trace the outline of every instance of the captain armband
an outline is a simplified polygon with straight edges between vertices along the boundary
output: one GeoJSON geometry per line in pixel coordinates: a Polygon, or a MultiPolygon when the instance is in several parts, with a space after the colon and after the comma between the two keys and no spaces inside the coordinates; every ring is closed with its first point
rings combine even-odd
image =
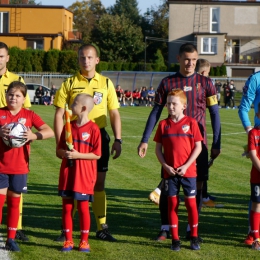
{"type": "Polygon", "coordinates": [[[207,97],[206,102],[207,100],[207,106],[209,107],[210,106],[217,105],[218,104],[217,97],[216,95],[212,95],[214,96],[207,97]]]}

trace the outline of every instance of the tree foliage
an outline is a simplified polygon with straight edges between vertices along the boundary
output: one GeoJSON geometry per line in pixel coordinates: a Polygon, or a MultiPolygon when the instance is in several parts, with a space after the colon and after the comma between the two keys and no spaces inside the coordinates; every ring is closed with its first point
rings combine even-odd
{"type": "Polygon", "coordinates": [[[77,1],[67,8],[74,13],[74,17],[75,29],[79,29],[77,30],[82,33],[82,37],[84,42],[90,42],[91,40],[91,36],[92,32],[95,28],[96,23],[100,18],[102,15],[106,13],[106,9],[105,8],[102,4],[100,0],[89,0],[85,1],[77,1]]]}
{"type": "Polygon", "coordinates": [[[109,13],[113,15],[124,16],[137,25],[140,25],[141,18],[139,8],[138,10],[138,5],[137,0],[116,0],[116,2],[113,7],[108,8],[109,13]]]}
{"type": "Polygon", "coordinates": [[[93,34],[93,41],[99,46],[101,54],[101,59],[107,61],[122,61],[126,62],[132,61],[134,55],[144,51],[143,35],[140,27],[134,24],[127,18],[123,14],[122,16],[105,14],[99,20],[96,28],[93,34]],[[102,37],[99,36],[102,35],[102,37]]]}

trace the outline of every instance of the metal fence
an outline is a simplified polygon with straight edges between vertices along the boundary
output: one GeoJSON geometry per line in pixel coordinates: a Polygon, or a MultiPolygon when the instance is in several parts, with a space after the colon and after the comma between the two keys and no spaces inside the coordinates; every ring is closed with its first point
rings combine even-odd
{"type": "MultiPolygon", "coordinates": [[[[132,91],[137,88],[141,88],[143,85],[148,87],[152,86],[156,89],[162,79],[167,76],[174,74],[176,72],[137,72],[115,71],[102,71],[101,74],[110,78],[115,86],[119,85],[125,90],[127,89],[132,91]]],[[[22,77],[23,77],[26,83],[34,83],[41,84],[45,86],[50,87],[54,84],[58,89],[63,81],[72,75],[49,73],[17,73],[22,77]]],[[[237,91],[241,91],[244,85],[247,78],[232,78],[236,87],[237,91]]],[[[223,77],[212,77],[212,81],[219,80],[223,85],[227,80],[231,80],[231,78],[223,77]]]]}

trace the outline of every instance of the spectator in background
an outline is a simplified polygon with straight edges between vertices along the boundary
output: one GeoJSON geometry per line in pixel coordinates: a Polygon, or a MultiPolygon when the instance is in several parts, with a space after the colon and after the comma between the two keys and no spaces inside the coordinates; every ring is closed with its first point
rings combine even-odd
{"type": "Polygon", "coordinates": [[[126,90],[125,90],[123,98],[123,104],[125,107],[126,103],[124,102],[129,101],[130,101],[130,106],[133,106],[133,98],[132,91],[126,90]]]}
{"type": "Polygon", "coordinates": [[[134,104],[138,104],[139,105],[140,104],[141,90],[140,88],[140,91],[137,87],[133,92],[132,97],[133,95],[133,101],[138,101],[138,103],[134,103],[134,104]]]}
{"type": "Polygon", "coordinates": [[[230,84],[231,96],[230,101],[232,102],[232,106],[234,110],[236,108],[235,103],[235,96],[236,88],[234,84],[234,81],[232,80],[231,79],[230,84]]]}
{"type": "Polygon", "coordinates": [[[151,107],[152,106],[152,102],[154,101],[155,96],[155,92],[152,86],[151,86],[149,91],[148,89],[148,95],[147,93],[148,97],[149,105],[151,107]]]}
{"type": "Polygon", "coordinates": [[[50,94],[46,91],[45,95],[42,97],[43,103],[43,104],[47,106],[50,105],[51,105],[51,98],[50,94]]]}
{"type": "Polygon", "coordinates": [[[52,85],[50,92],[50,96],[51,102],[50,104],[52,105],[53,103],[53,99],[54,101],[55,95],[57,90],[55,85],[52,85]]]}
{"type": "Polygon", "coordinates": [[[40,99],[39,100],[39,103],[42,104],[43,104],[43,101],[44,91],[42,86],[40,86],[36,89],[35,94],[36,98],[40,99]]]}
{"type": "Polygon", "coordinates": [[[146,86],[143,86],[141,90],[140,104],[145,104],[147,107],[148,95],[147,97],[148,93],[147,88],[146,86]]]}
{"type": "Polygon", "coordinates": [[[230,107],[231,94],[232,94],[231,92],[230,83],[231,82],[227,81],[228,82],[223,85],[224,93],[224,104],[225,108],[229,109],[230,107]]]}
{"type": "Polygon", "coordinates": [[[219,108],[221,108],[220,102],[221,96],[221,87],[222,85],[220,81],[218,79],[215,84],[216,89],[217,93],[217,99],[219,108]]]}
{"type": "Polygon", "coordinates": [[[116,88],[116,93],[118,100],[119,106],[120,104],[123,99],[124,92],[120,85],[117,85],[116,88]]]}

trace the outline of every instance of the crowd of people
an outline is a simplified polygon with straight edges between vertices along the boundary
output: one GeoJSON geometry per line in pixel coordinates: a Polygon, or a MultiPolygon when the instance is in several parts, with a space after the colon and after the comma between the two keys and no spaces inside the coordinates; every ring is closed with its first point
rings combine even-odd
{"type": "MultiPolygon", "coordinates": [[[[53,86],[47,102],[42,98],[47,95],[40,86],[35,94],[42,102],[55,105],[54,132],[39,116],[29,109],[31,105],[23,79],[7,70],[6,64],[9,60],[8,47],[0,41],[0,56],[4,65],[0,67],[0,108],[0,138],[1,145],[0,174],[0,224],[2,220],[2,208],[7,200],[7,239],[4,249],[17,252],[21,251],[15,239],[29,241],[21,229],[22,209],[22,194],[27,192],[27,176],[29,168],[30,141],[47,139],[55,135],[56,145],[56,155],[61,161],[58,185],[58,194],[62,200],[61,221],[62,231],[56,241],[63,241],[62,252],[69,252],[75,247],[73,239],[73,224],[75,211],[78,210],[80,222],[80,242],[77,248],[81,252],[90,253],[89,241],[90,221],[89,203],[91,202],[97,226],[96,238],[103,241],[117,242],[117,240],[109,231],[106,216],[106,199],[105,184],[110,154],[115,160],[121,155],[121,123],[119,107],[128,103],[131,107],[136,101],[140,105],[152,107],[137,151],[140,158],[145,158],[148,148],[148,142],[153,130],[160,118],[163,108],[167,107],[168,117],[160,121],[153,139],[156,144],[155,152],[161,167],[159,184],[156,190],[161,220],[161,226],[156,241],[171,239],[171,251],[181,251],[178,214],[180,186],[184,192],[184,202],[187,210],[188,218],[186,237],[190,242],[190,250],[200,250],[203,239],[198,235],[199,217],[202,205],[209,205],[213,198],[208,194],[207,185],[209,174],[209,164],[221,154],[221,126],[219,112],[221,86],[224,91],[225,107],[235,107],[234,98],[236,88],[231,80],[222,85],[218,80],[215,84],[208,76],[210,64],[207,60],[198,59],[198,51],[192,43],[182,44],[177,57],[181,69],[175,74],[162,79],[156,91],[151,86],[131,91],[122,89],[120,85],[114,86],[110,79],[96,72],[96,66],[99,62],[98,49],[92,44],[83,44],[78,51],[79,72],[64,81],[58,90],[53,86]],[[2,138],[8,138],[10,130],[6,124],[14,121],[24,123],[28,130],[22,134],[27,141],[23,147],[13,149],[5,145],[2,138]],[[206,130],[206,109],[209,111],[213,136],[211,147],[208,146],[206,130]],[[114,139],[110,148],[110,138],[106,130],[108,114],[114,139]],[[22,167],[18,168],[10,162],[17,160],[22,167]],[[36,132],[31,131],[32,126],[36,127],[36,132]],[[72,116],[69,115],[68,108],[72,110],[72,116]]],[[[260,192],[254,192],[260,190],[260,152],[259,123],[260,96],[258,92],[259,73],[255,73],[248,80],[244,88],[239,113],[243,125],[248,135],[248,148],[249,156],[252,161],[251,182],[251,196],[249,206],[249,230],[245,243],[252,245],[253,250],[260,250],[259,230],[260,224],[260,192]],[[255,109],[255,127],[252,127],[248,115],[252,102],[255,109]]]]}

